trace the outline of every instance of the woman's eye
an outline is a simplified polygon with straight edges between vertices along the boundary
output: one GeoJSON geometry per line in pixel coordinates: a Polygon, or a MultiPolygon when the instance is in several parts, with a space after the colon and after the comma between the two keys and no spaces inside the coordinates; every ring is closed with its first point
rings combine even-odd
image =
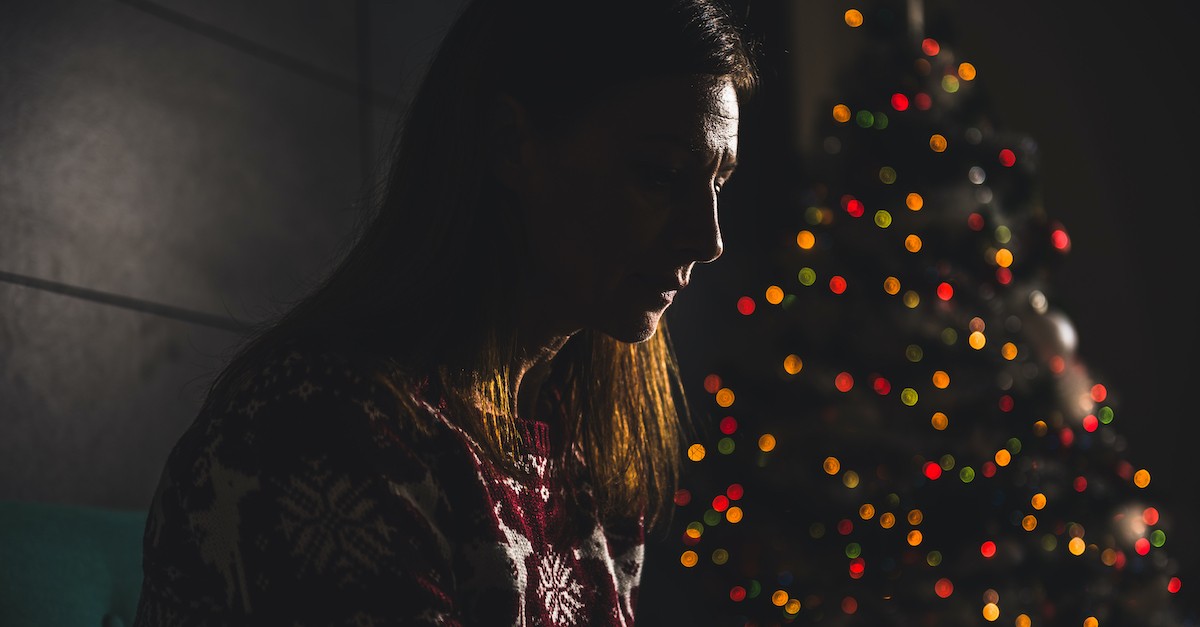
{"type": "Polygon", "coordinates": [[[677,180],[680,173],[678,169],[660,166],[647,165],[640,168],[642,177],[645,182],[654,187],[663,188],[668,188],[673,186],[677,180]]]}

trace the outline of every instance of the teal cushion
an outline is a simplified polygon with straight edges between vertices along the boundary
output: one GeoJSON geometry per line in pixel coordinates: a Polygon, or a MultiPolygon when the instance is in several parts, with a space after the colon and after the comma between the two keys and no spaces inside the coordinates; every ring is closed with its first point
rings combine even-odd
{"type": "Polygon", "coordinates": [[[0,625],[7,627],[117,627],[132,625],[142,580],[141,555],[146,512],[108,509],[74,505],[32,502],[0,501],[0,625]]]}

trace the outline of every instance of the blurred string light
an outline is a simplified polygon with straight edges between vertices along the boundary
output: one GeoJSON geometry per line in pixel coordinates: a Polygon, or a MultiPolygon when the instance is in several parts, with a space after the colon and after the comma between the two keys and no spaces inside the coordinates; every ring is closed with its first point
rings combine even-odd
{"type": "MultiPolygon", "coordinates": [[[[1115,441],[1109,387],[1088,377],[1074,353],[1077,339],[1068,318],[1055,311],[1027,268],[1071,251],[1071,240],[1063,224],[1049,220],[1041,231],[1003,213],[1007,181],[1032,166],[1029,147],[979,123],[955,129],[931,123],[969,93],[981,74],[973,63],[959,59],[936,38],[919,39],[911,68],[924,82],[882,85],[876,100],[844,99],[827,110],[832,130],[824,145],[829,154],[851,154],[857,133],[876,138],[911,136],[907,154],[872,163],[855,178],[861,187],[808,200],[796,217],[794,279],[764,281],[762,310],[750,294],[736,298],[736,311],[765,330],[798,312],[837,310],[846,299],[877,297],[858,334],[880,346],[895,345],[887,354],[905,367],[875,371],[848,347],[833,357],[812,345],[790,342],[771,347],[772,368],[791,385],[806,385],[828,404],[787,408],[790,417],[728,415],[736,405],[733,384],[720,374],[708,374],[702,384],[721,413],[716,441],[692,442],[685,453],[694,465],[729,472],[745,450],[753,467],[771,473],[772,464],[823,478],[825,491],[783,497],[775,505],[811,513],[811,520],[789,520],[801,533],[778,538],[817,555],[832,542],[841,561],[836,574],[804,579],[792,568],[748,574],[736,545],[766,546],[773,538],[756,536],[761,512],[742,502],[746,483],[719,475],[720,488],[701,498],[696,486],[675,491],[674,506],[687,513],[679,561],[689,571],[720,567],[729,576],[719,596],[748,614],[754,607],[774,607],[770,622],[837,623],[836,615],[870,615],[881,601],[874,584],[891,580],[883,600],[914,603],[931,595],[947,603],[929,611],[971,611],[943,623],[1001,622],[1023,627],[1050,623],[1060,599],[1032,603],[1034,579],[988,584],[972,574],[989,563],[1011,569],[1019,559],[1097,564],[1121,574],[1147,573],[1170,539],[1159,508],[1139,501],[1110,518],[1077,516],[1080,505],[1125,485],[1148,495],[1152,472],[1123,459],[1113,468],[1090,467],[1063,473],[1057,457],[1086,456],[1115,441]],[[827,430],[858,421],[872,425],[818,453],[793,425],[819,420],[827,430]],[[959,197],[923,181],[914,164],[920,159],[961,164],[954,175],[968,193],[959,197]],[[878,455],[911,433],[924,434],[925,451],[903,463],[878,455]],[[1065,392],[1062,408],[1050,409],[1031,400],[1028,387],[1049,377],[1065,392]],[[847,239],[881,242],[868,254],[836,256],[847,239]],[[962,364],[989,364],[994,374],[986,386],[962,364]],[[992,524],[971,528],[955,522],[989,511],[992,524]],[[971,546],[948,542],[947,524],[960,538],[973,538],[971,546]],[[956,507],[956,498],[977,505],[956,507]]],[[[1106,609],[1074,598],[1084,626],[1098,627],[1106,609]]],[[[872,16],[854,7],[842,13],[846,28],[861,29],[872,16]]],[[[1173,571],[1156,584],[1161,592],[1177,594],[1185,583],[1173,571]]],[[[746,398],[762,402],[747,386],[746,398]]]]}

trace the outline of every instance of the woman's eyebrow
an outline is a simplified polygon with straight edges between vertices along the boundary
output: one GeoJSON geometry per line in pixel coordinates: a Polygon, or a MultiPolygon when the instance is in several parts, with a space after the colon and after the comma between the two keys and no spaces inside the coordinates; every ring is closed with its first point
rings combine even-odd
{"type": "MultiPolygon", "coordinates": [[[[667,143],[697,155],[711,153],[708,149],[699,145],[693,141],[675,133],[665,132],[651,132],[640,135],[639,139],[649,142],[667,143]]],[[[718,170],[722,172],[730,172],[737,167],[737,161],[736,156],[733,156],[718,170]]]]}

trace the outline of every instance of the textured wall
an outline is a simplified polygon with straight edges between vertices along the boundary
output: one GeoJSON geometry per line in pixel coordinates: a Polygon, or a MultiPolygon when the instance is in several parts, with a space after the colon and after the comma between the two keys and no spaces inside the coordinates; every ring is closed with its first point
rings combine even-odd
{"type": "Polygon", "coordinates": [[[311,0],[287,1],[6,0],[0,7],[0,429],[0,497],[122,507],[146,507],[170,446],[192,420],[208,381],[235,340],[238,321],[253,321],[290,299],[335,257],[354,217],[353,207],[364,181],[371,179],[390,127],[459,3],[311,0]]]}

